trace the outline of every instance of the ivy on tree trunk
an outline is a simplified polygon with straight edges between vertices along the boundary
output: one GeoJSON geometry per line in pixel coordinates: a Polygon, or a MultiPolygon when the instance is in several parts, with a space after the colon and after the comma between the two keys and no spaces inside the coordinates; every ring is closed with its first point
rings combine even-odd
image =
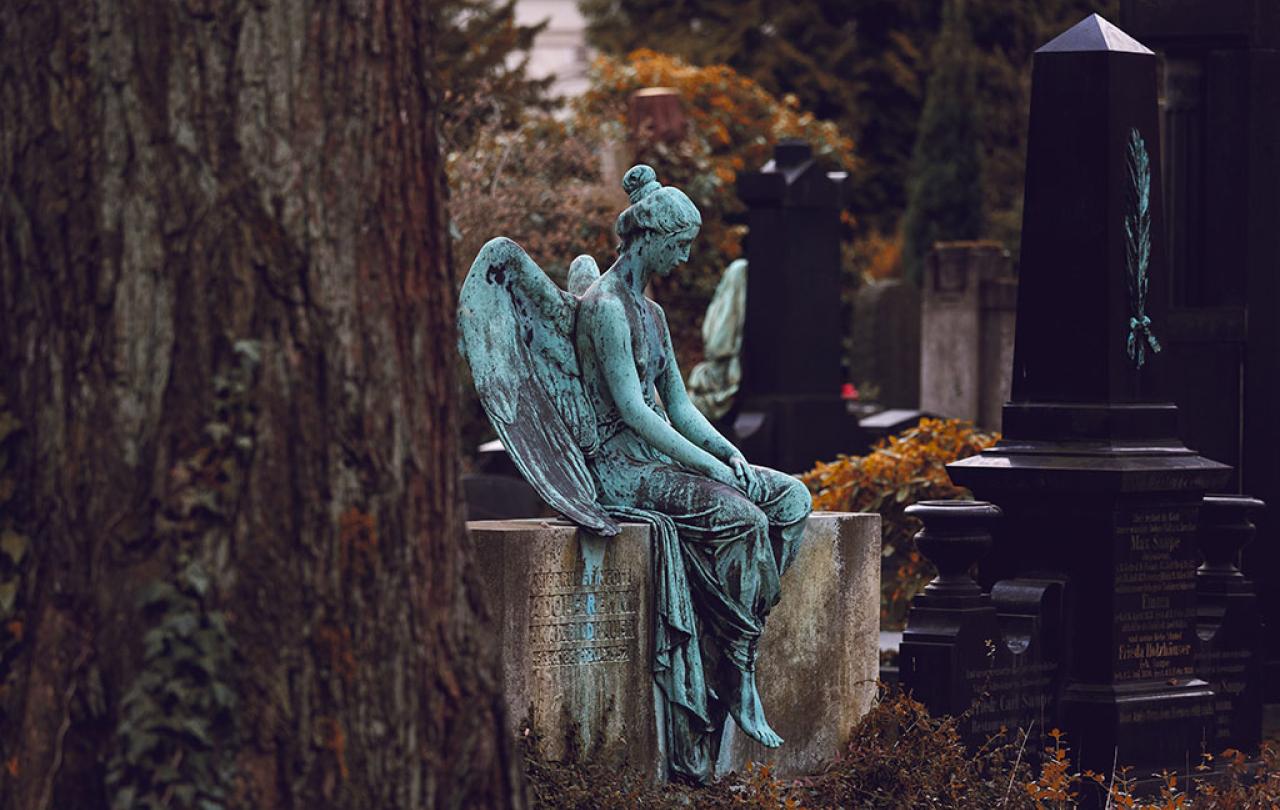
{"type": "Polygon", "coordinates": [[[0,479],[13,481],[12,497],[0,500],[0,528],[22,539],[25,561],[0,573],[17,584],[0,630],[0,809],[140,806],[319,807],[509,806],[522,803],[520,782],[464,534],[455,437],[453,282],[448,258],[428,2],[49,0],[0,6],[0,385],[9,432],[0,479]]]}

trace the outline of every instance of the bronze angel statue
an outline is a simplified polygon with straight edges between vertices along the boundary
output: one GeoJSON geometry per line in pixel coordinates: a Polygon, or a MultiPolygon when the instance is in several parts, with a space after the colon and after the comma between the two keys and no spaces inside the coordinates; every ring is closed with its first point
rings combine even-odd
{"type": "Polygon", "coordinates": [[[623,176],[631,204],[616,218],[619,258],[602,274],[589,255],[576,258],[570,268],[567,293],[558,288],[517,244],[506,238],[491,239],[478,254],[461,289],[459,312],[461,343],[484,408],[518,468],[549,504],[582,527],[607,537],[617,534],[619,519],[647,522],[653,529],[656,591],[654,676],[666,699],[671,772],[699,782],[711,778],[720,728],[727,712],[749,736],[772,748],[783,742],[767,722],[754,679],[756,652],[765,618],[779,598],[779,579],[796,554],[812,504],[807,488],[789,475],[751,464],[692,405],[677,365],[663,309],[642,294],[652,275],[667,276],[685,262],[702,222],[698,209],[680,189],[659,184],[651,167],[637,164],[623,176]]]}

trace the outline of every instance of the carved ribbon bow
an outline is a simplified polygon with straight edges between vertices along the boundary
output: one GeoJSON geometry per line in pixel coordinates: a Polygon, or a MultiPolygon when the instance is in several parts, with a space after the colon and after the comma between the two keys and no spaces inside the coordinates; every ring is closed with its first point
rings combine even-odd
{"type": "Polygon", "coordinates": [[[1162,347],[1151,329],[1151,319],[1144,314],[1143,315],[1131,317],[1129,321],[1129,333],[1127,341],[1127,351],[1130,359],[1135,361],[1136,365],[1139,369],[1144,365],[1146,348],[1149,345],[1153,353],[1159,353],[1162,347]]]}

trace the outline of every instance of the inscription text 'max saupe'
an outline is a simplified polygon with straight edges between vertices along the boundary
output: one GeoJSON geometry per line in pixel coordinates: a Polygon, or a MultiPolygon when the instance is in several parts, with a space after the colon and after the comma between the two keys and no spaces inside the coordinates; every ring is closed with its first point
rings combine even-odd
{"type": "Polygon", "coordinates": [[[1183,509],[1156,504],[1137,508],[1122,516],[1116,528],[1118,558],[1115,563],[1115,646],[1114,659],[1118,666],[1116,676],[1117,681],[1186,679],[1194,676],[1194,638],[1190,629],[1195,611],[1195,569],[1198,563],[1194,548],[1196,525],[1190,513],[1183,509]]]}

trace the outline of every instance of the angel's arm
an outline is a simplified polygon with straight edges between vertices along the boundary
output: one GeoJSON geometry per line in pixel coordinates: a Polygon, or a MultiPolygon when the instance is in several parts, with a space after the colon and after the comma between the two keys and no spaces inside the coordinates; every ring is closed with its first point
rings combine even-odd
{"type": "Polygon", "coordinates": [[[691,442],[728,464],[735,455],[740,455],[739,450],[711,425],[690,399],[679,371],[664,311],[654,304],[653,309],[657,312],[666,358],[665,368],[656,381],[658,390],[673,426],[691,442]]]}
{"type": "Polygon", "coordinates": [[[654,303],[661,327],[667,363],[657,382],[667,412],[677,430],[691,442],[721,459],[734,475],[734,485],[755,501],[765,497],[764,482],[738,449],[714,428],[688,397],[684,383],[679,371],[664,312],[654,303]]]}
{"type": "Polygon", "coordinates": [[[580,326],[588,329],[607,386],[621,417],[630,428],[660,451],[680,463],[730,485],[735,485],[732,471],[712,454],[694,444],[664,420],[645,403],[642,389],[636,371],[626,314],[620,301],[603,299],[579,312],[584,321],[580,326]]]}

